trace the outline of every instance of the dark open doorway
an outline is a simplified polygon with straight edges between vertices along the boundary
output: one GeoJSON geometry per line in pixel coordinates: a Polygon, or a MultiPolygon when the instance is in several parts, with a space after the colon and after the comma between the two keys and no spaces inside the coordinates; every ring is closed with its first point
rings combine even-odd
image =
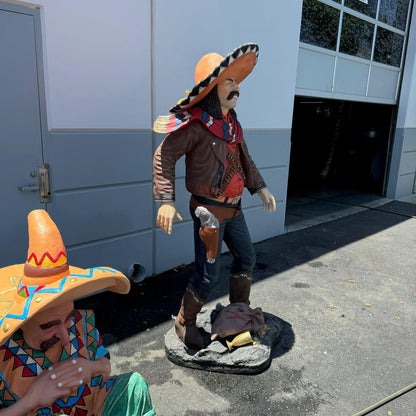
{"type": "MultiPolygon", "coordinates": [[[[339,204],[350,204],[354,201],[368,201],[382,198],[384,194],[385,179],[388,168],[388,160],[390,133],[395,106],[390,105],[325,99],[306,97],[295,97],[291,144],[291,154],[289,172],[286,224],[305,219],[299,210],[299,200],[303,206],[309,201],[335,201],[339,204]]],[[[316,205],[308,215],[321,215],[320,208],[316,205]]]]}

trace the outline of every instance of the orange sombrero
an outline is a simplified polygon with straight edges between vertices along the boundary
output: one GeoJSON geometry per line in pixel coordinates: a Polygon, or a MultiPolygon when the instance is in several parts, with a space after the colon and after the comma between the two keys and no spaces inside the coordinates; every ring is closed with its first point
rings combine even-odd
{"type": "Polygon", "coordinates": [[[197,64],[195,71],[195,85],[186,98],[178,102],[170,111],[172,113],[181,113],[194,105],[201,100],[220,82],[231,76],[235,78],[236,82],[239,83],[245,79],[250,73],[256,64],[258,58],[259,48],[257,44],[253,43],[247,43],[237,48],[231,53],[224,58],[220,55],[216,53],[210,53],[202,57],[197,64]]]}
{"type": "Polygon", "coordinates": [[[59,230],[46,211],[42,210],[34,210],[29,213],[28,218],[29,244],[28,255],[26,263],[9,266],[0,269],[0,345],[27,321],[40,311],[70,300],[105,289],[111,291],[124,294],[129,292],[130,282],[122,273],[109,267],[96,267],[88,269],[83,269],[68,265],[66,251],[59,230]]]}

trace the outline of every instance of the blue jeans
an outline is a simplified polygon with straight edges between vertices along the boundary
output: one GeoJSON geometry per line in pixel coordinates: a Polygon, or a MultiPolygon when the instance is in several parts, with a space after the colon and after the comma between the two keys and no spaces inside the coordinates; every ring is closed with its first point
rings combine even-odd
{"type": "Polygon", "coordinates": [[[236,273],[246,273],[251,274],[255,265],[256,257],[245,219],[242,211],[236,216],[232,218],[223,220],[220,227],[219,247],[215,263],[207,263],[206,258],[206,248],[199,235],[200,223],[200,219],[195,216],[194,210],[190,207],[190,212],[194,222],[194,238],[195,260],[195,271],[189,282],[191,287],[200,300],[204,302],[207,298],[211,290],[219,280],[221,249],[223,240],[229,249],[233,257],[233,261],[231,270],[231,274],[236,273]]]}

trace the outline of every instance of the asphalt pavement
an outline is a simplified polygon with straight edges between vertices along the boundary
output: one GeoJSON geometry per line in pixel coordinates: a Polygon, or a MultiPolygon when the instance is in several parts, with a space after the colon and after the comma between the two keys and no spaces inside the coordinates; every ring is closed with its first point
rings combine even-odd
{"type": "MultiPolygon", "coordinates": [[[[173,324],[172,317],[177,313],[183,291],[192,272],[192,265],[184,266],[150,278],[139,285],[134,285],[128,295],[103,293],[77,302],[77,306],[93,308],[96,313],[97,325],[111,354],[113,374],[131,371],[139,371],[148,382],[154,406],[159,416],[246,416],[250,415],[273,416],[353,416],[383,399],[416,382],[416,198],[408,201],[393,201],[334,220],[286,234],[255,244],[257,260],[250,304],[279,317],[283,324],[281,340],[273,349],[270,368],[257,375],[235,375],[201,371],[178,366],[167,360],[164,348],[164,336],[173,324]]],[[[371,416],[416,416],[416,388],[370,412],[371,416]]],[[[228,295],[227,282],[231,260],[229,253],[222,256],[222,283],[212,294],[206,307],[214,308],[217,303],[227,304],[228,295]]]]}

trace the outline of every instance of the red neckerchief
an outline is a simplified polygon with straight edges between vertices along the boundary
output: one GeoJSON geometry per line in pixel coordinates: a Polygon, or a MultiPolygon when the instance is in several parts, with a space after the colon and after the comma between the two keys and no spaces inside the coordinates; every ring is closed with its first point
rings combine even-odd
{"type": "Polygon", "coordinates": [[[170,116],[161,117],[156,121],[158,124],[159,132],[163,132],[168,134],[182,128],[192,121],[197,120],[201,122],[204,127],[217,137],[231,143],[240,143],[243,138],[243,132],[240,124],[237,119],[232,117],[228,112],[227,119],[214,119],[210,114],[197,107],[185,111],[180,114],[176,113],[170,116]]]}

